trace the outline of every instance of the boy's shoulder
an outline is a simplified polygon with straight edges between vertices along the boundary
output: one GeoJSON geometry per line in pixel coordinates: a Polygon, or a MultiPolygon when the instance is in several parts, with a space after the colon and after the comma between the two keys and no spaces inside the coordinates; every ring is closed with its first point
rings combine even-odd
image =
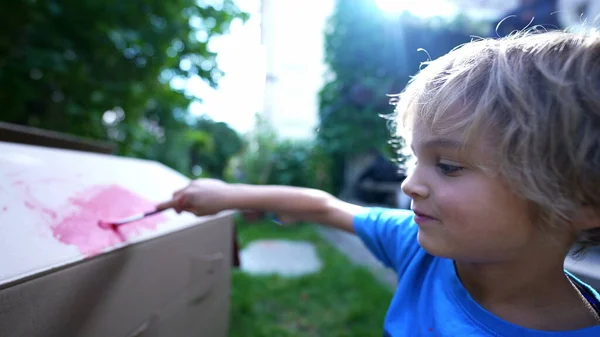
{"type": "Polygon", "coordinates": [[[366,207],[363,212],[356,215],[354,219],[355,223],[358,222],[383,223],[391,225],[396,225],[404,223],[410,224],[409,223],[413,222],[414,214],[412,210],[405,209],[401,209],[378,207],[366,207]]]}
{"type": "Polygon", "coordinates": [[[397,244],[397,240],[404,241],[411,241],[413,236],[417,235],[418,227],[414,220],[415,213],[410,210],[404,209],[395,209],[379,207],[371,207],[366,209],[361,213],[356,215],[353,220],[356,233],[361,237],[367,235],[376,236],[376,239],[382,240],[382,243],[397,244]]]}
{"type": "Polygon", "coordinates": [[[386,266],[393,269],[397,272],[401,272],[408,264],[417,251],[421,249],[416,239],[417,235],[418,229],[413,219],[415,214],[412,211],[403,209],[391,209],[385,208],[373,207],[365,209],[365,211],[355,216],[353,225],[355,232],[363,242],[368,249],[386,266]]]}

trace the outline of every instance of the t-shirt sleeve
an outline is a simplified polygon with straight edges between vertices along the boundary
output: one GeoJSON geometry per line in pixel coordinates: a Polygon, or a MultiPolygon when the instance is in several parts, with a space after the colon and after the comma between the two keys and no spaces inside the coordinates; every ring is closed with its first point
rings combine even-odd
{"type": "Polygon", "coordinates": [[[418,251],[420,247],[417,241],[418,226],[413,221],[414,213],[408,210],[398,209],[374,208],[367,208],[366,212],[356,215],[353,221],[354,230],[367,247],[384,265],[395,270],[399,273],[406,268],[408,264],[418,251]]]}

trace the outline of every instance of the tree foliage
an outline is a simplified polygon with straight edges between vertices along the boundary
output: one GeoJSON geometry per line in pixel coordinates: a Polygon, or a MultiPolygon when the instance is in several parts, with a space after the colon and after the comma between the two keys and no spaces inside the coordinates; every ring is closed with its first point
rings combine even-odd
{"type": "Polygon", "coordinates": [[[221,122],[215,122],[207,118],[201,118],[194,123],[193,130],[188,131],[188,137],[193,144],[190,148],[191,168],[193,172],[194,166],[202,167],[206,175],[218,178],[223,179],[227,167],[231,158],[242,150],[244,145],[241,137],[225,123],[221,122]]]}
{"type": "Polygon", "coordinates": [[[185,135],[190,126],[187,110],[192,98],[172,88],[169,82],[176,77],[199,76],[213,86],[217,85],[221,73],[216,64],[216,54],[209,49],[209,42],[212,37],[226,33],[231,22],[236,19],[246,20],[247,15],[239,10],[231,0],[214,1],[178,0],[163,1],[151,0],[120,1],[116,0],[24,0],[1,2],[0,8],[0,119],[7,122],[40,127],[90,138],[113,141],[118,145],[118,154],[143,157],[160,160],[185,173],[189,172],[188,145],[185,135]]]}

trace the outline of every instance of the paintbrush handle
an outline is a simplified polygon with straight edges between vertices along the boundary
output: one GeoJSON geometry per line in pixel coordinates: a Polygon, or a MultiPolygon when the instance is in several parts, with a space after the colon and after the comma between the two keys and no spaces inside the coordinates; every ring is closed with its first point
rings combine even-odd
{"type": "Polygon", "coordinates": [[[140,220],[144,218],[158,213],[162,211],[163,210],[156,210],[148,212],[138,214],[122,219],[115,223],[115,225],[119,226],[127,224],[134,221],[140,220]]]}
{"type": "Polygon", "coordinates": [[[164,211],[162,210],[157,210],[159,209],[152,211],[144,213],[144,217],[150,216],[158,213],[164,211]]]}
{"type": "Polygon", "coordinates": [[[164,210],[159,210],[157,209],[149,212],[136,214],[131,216],[114,221],[101,221],[103,220],[98,221],[98,225],[102,228],[107,229],[112,227],[116,227],[124,225],[130,223],[134,221],[140,220],[144,218],[158,213],[163,211],[164,210]]]}
{"type": "Polygon", "coordinates": [[[134,221],[139,220],[145,217],[145,215],[144,213],[140,213],[140,214],[133,215],[125,218],[119,219],[119,220],[114,222],[114,225],[120,226],[134,221]]]}

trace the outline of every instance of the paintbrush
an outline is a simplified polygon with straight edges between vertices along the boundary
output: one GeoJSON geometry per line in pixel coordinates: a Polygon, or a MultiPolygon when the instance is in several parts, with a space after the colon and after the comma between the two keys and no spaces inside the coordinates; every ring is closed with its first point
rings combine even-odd
{"type": "Polygon", "coordinates": [[[104,229],[115,229],[115,228],[144,218],[158,213],[164,211],[159,209],[149,212],[136,214],[128,217],[123,218],[116,220],[107,221],[99,220],[98,222],[98,226],[104,229]]]}

